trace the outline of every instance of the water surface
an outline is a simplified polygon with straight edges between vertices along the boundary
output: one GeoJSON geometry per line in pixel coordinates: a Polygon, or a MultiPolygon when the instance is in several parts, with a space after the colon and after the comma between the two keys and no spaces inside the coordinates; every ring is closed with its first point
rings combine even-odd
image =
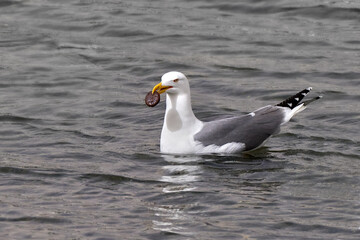
{"type": "Polygon", "coordinates": [[[358,239],[360,234],[360,145],[359,68],[360,46],[360,4],[356,1],[295,1],[284,0],[262,1],[137,1],[45,0],[23,1],[8,0],[0,2],[0,236],[5,239],[358,239]],[[193,109],[198,118],[205,120],[223,114],[244,114],[268,104],[275,104],[301,89],[313,86],[313,96],[320,94],[325,97],[312,105],[284,127],[282,133],[270,140],[265,147],[249,155],[172,156],[159,154],[159,140],[165,105],[164,97],[156,108],[147,108],[143,100],[146,93],[159,82],[162,74],[172,70],[184,72],[191,81],[193,109]]]}

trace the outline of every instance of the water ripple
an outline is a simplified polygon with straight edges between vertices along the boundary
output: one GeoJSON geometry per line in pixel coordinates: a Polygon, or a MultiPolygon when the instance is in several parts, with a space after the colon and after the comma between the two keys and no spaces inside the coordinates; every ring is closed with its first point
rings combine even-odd
{"type": "Polygon", "coordinates": [[[202,6],[199,8],[206,9],[216,9],[220,11],[230,12],[234,13],[251,14],[277,14],[281,13],[287,16],[299,16],[320,19],[352,20],[360,20],[359,16],[360,10],[359,8],[351,8],[331,7],[324,5],[320,5],[305,7],[290,7],[266,6],[253,6],[242,4],[217,4],[210,6],[202,6]]]}

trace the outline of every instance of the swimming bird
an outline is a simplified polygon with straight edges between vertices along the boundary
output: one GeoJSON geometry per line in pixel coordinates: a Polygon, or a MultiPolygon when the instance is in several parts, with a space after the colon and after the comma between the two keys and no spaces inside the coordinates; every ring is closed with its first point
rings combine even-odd
{"type": "Polygon", "coordinates": [[[162,153],[177,154],[197,154],[220,153],[235,153],[254,150],[261,146],[273,135],[279,133],[281,125],[285,124],[296,114],[304,110],[308,104],[322,97],[321,96],[302,102],[300,101],[311,91],[311,87],[307,88],[278,104],[265,106],[247,114],[240,116],[223,117],[213,121],[205,122],[201,121],[194,115],[191,104],[190,87],[188,79],[183,73],[173,71],[164,74],[161,79],[161,82],[152,89],[153,94],[156,90],[159,94],[166,93],[166,108],[160,141],[160,149],[162,153]]]}

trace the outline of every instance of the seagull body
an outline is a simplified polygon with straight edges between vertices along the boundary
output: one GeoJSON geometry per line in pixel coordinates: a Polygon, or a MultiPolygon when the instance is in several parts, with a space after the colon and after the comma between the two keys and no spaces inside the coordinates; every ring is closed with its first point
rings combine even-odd
{"type": "Polygon", "coordinates": [[[153,93],[156,91],[161,94],[166,92],[166,109],[163,126],[161,134],[160,147],[161,152],[173,154],[196,154],[219,153],[235,153],[257,149],[265,143],[272,135],[277,134],[280,130],[280,126],[289,121],[293,116],[306,108],[307,104],[320,98],[320,96],[305,102],[300,101],[310,92],[311,88],[307,88],[288,99],[274,106],[270,105],[261,108],[246,115],[221,118],[210,122],[204,122],[196,118],[192,110],[189,81],[185,75],[179,72],[168,72],[162,76],[160,83],[153,88],[153,93]]]}

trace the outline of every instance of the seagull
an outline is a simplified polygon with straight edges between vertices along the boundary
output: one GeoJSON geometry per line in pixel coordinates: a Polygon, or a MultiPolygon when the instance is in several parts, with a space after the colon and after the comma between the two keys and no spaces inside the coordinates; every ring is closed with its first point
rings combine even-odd
{"type": "Polygon", "coordinates": [[[304,97],[311,91],[311,87],[305,89],[278,104],[265,106],[245,115],[239,116],[228,116],[219,118],[213,121],[205,122],[198,119],[193,112],[191,102],[190,87],[188,79],[184,74],[180,72],[173,71],[164,74],[161,79],[161,82],[152,89],[152,93],[157,92],[160,94],[166,93],[166,108],[160,141],[160,152],[170,154],[209,154],[213,153],[228,154],[251,151],[259,148],[272,136],[279,133],[281,126],[286,123],[296,114],[304,110],[308,104],[322,97],[321,95],[307,101],[301,102],[304,97]]]}

